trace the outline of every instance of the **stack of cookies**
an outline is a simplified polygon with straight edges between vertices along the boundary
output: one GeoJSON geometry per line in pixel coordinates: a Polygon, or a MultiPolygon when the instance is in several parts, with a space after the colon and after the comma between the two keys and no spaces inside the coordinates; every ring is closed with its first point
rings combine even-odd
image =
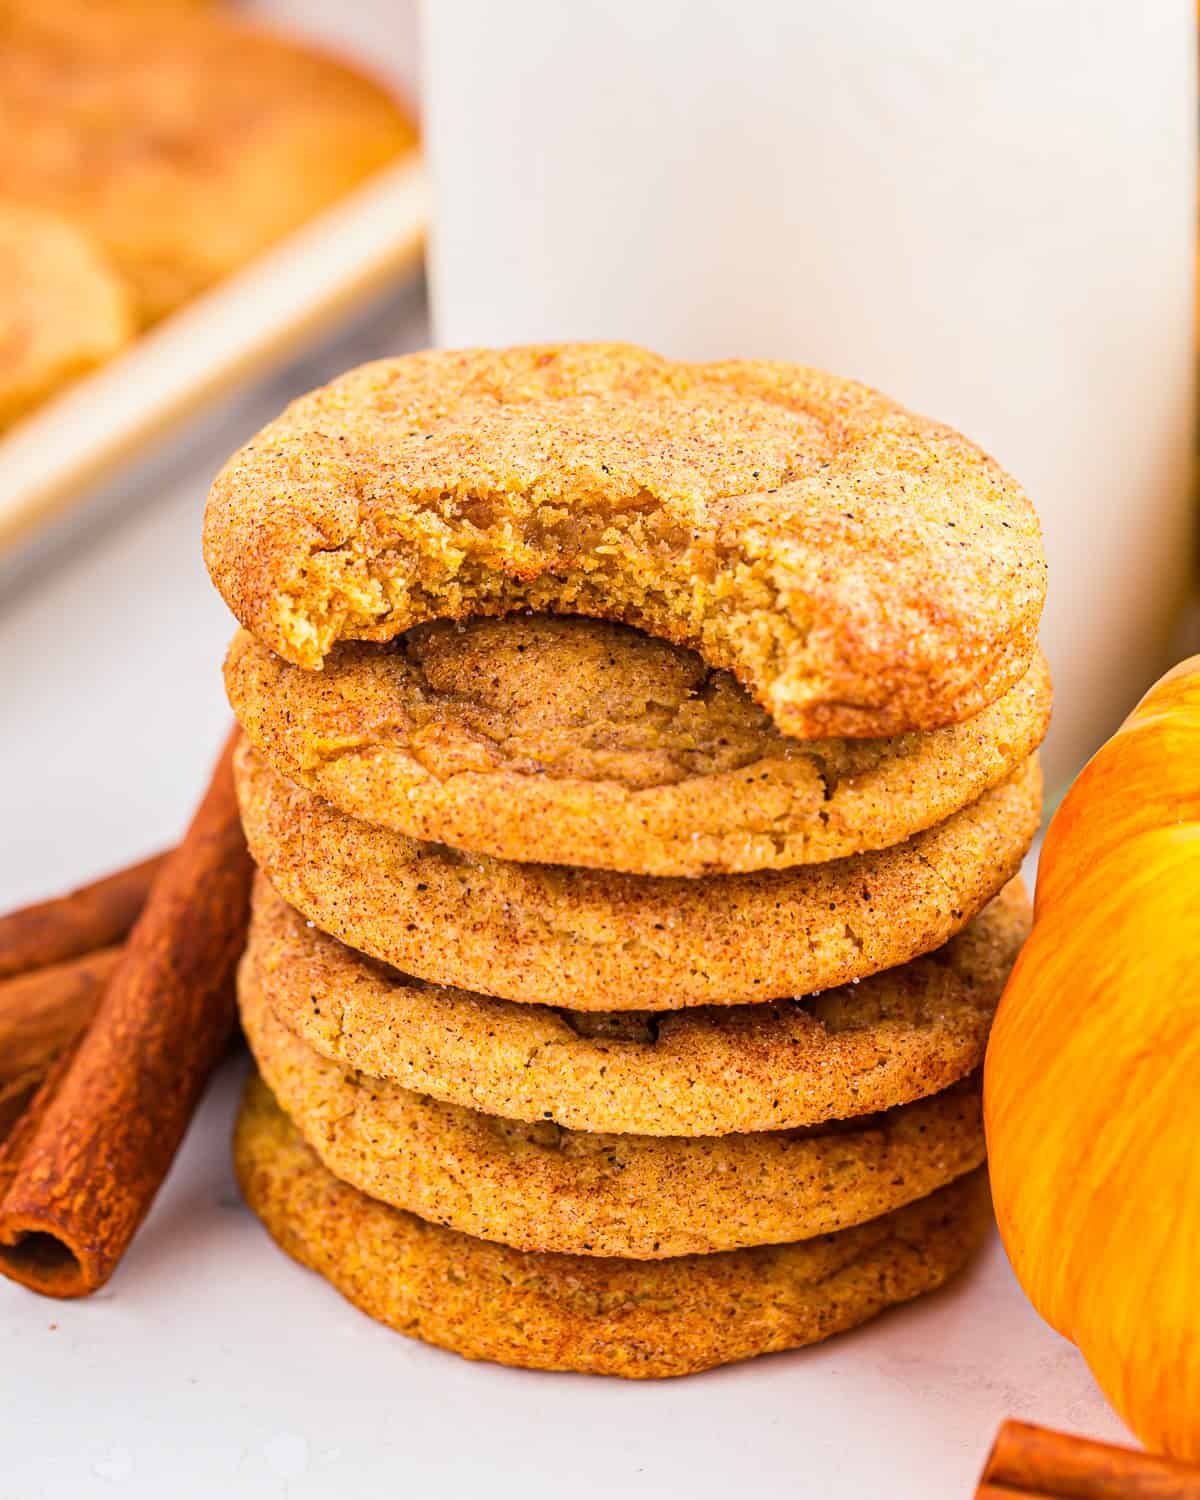
{"type": "Polygon", "coordinates": [[[978,1074],[993,1008],[1028,925],[1027,901],[1015,876],[1040,819],[1036,748],[1047,728],[1051,685],[1035,644],[1045,575],[1035,516],[1017,485],[968,441],[856,384],[783,364],[681,365],[620,345],[420,355],[366,367],[296,403],[227,465],[211,494],[204,539],[212,576],[242,624],[226,659],[227,692],[245,733],[236,772],[247,839],[261,872],[238,990],[255,1062],[234,1148],[245,1197],[280,1244],[384,1323],[469,1356],[537,1367],[640,1376],[672,1375],[824,1338],[940,1284],[964,1262],[988,1225],[978,1074]]]}

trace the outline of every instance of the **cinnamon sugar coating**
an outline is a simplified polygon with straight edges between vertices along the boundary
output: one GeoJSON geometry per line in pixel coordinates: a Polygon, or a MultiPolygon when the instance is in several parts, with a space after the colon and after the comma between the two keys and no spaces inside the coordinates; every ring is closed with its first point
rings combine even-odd
{"type": "Polygon", "coordinates": [[[568,345],[412,355],[368,365],[295,402],[228,463],[212,486],[205,522],[205,554],[215,582],[238,619],[272,650],[305,669],[318,669],[339,640],[387,640],[423,621],[534,610],[612,618],[698,651],[710,665],[733,672],[784,733],[803,738],[890,735],[963,722],[1003,696],[1032,665],[1046,572],[1035,514],[1017,483],[967,439],[854,382],[784,363],[736,361],[701,366],[672,362],[628,345],[568,345]]]}
{"type": "Polygon", "coordinates": [[[992,1223],[985,1175],[979,1170],[891,1214],[844,1231],[793,1244],[653,1261],[524,1252],[458,1233],[378,1202],[340,1181],[325,1169],[256,1077],[248,1085],[234,1139],[235,1166],[244,1197],[283,1250],[327,1279],[363,1312],[401,1332],[472,1358],[518,1366],[642,1378],[683,1375],[752,1356],[811,1344],[859,1325],[887,1307],[933,1290],[962,1268],[992,1223]]]}
{"type": "Polygon", "coordinates": [[[994,1007],[1031,922],[1028,897],[1017,879],[941,950],[896,969],[801,1000],[660,1012],[586,1013],[509,1001],[425,983],[354,952],[311,926],[258,876],[246,963],[247,978],[285,1027],[330,1061],[454,1104],[529,1122],[552,1121],[571,1130],[652,1135],[710,1135],[783,1129],[872,1113],[939,1092],[981,1066],[994,1007]]]}
{"type": "Polygon", "coordinates": [[[389,644],[345,643],[335,647],[320,674],[293,667],[242,630],[233,638],[224,674],[231,705],[252,742],[276,769],[355,817],[419,838],[501,858],[611,869],[646,875],[729,873],[823,861],[896,844],[957,811],[1014,771],[1038,746],[1048,727],[1051,697],[1048,669],[1040,655],[1017,687],[965,724],[885,739],[800,741],[784,737],[729,673],[706,667],[699,656],[627,627],[588,619],[522,615],[419,627],[389,644]]]}
{"type": "Polygon", "coordinates": [[[469,1234],[529,1250],[653,1259],[804,1239],[866,1221],[928,1194],[983,1162],[985,1152],[978,1078],[939,1094],[865,1119],[809,1129],[707,1137],[618,1135],[565,1130],[551,1122],[518,1122],[449,1104],[328,1061],[281,1025],[254,984],[253,970],[243,969],[238,982],[241,1021],[260,1073],[299,1131],[334,1175],[382,1201],[469,1234]]]}
{"type": "Polygon", "coordinates": [[[236,757],[239,798],[250,852],[282,897],[324,931],[365,953],[428,981],[577,1011],[670,1010],[705,1004],[727,1005],[814,993],[895,966],[943,944],[969,921],[1016,873],[1039,823],[1041,779],[1035,756],[1006,781],[939,825],[893,848],[818,865],[688,880],[495,860],[421,842],[352,818],[279,775],[244,740],[236,757]]]}

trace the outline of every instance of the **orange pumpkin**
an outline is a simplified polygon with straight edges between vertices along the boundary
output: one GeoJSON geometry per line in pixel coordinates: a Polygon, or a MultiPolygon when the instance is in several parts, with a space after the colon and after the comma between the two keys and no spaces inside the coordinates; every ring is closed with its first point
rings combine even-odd
{"type": "Polygon", "coordinates": [[[1079,1347],[1108,1398],[1147,1446],[1200,1461],[1200,656],[1164,676],[1080,775],[1049,826],[1038,872],[1033,932],[1003,994],[985,1067],[985,1117],[997,1218],[1016,1275],[1043,1318],[1079,1347]]]}

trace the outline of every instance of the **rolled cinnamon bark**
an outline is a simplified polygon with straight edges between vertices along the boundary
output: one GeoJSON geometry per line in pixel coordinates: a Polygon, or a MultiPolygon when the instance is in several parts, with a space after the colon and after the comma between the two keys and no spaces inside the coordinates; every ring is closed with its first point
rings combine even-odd
{"type": "Polygon", "coordinates": [[[167,856],[160,854],[57,898],[25,907],[0,917],[0,980],[49,966],[121,942],[139,915],[151,885],[167,856]]]}
{"type": "Polygon", "coordinates": [[[56,1056],[92,1019],[100,999],[121,958],[122,948],[113,946],[0,982],[0,1090],[32,1072],[44,1076],[56,1056]]]}
{"type": "Polygon", "coordinates": [[[1062,1496],[1049,1494],[1039,1491],[1013,1489],[1009,1487],[982,1482],[976,1490],[974,1500],[1063,1500],[1062,1496]]]}
{"type": "Polygon", "coordinates": [[[1200,1469],[1165,1457],[1009,1420],[1000,1429],[976,1493],[976,1500],[1081,1500],[1200,1500],[1200,1469]]]}
{"type": "Polygon", "coordinates": [[[0,982],[0,1142],[4,1141],[27,1108],[56,1060],[90,1023],[105,988],[120,959],[121,949],[114,946],[0,982]]]}
{"type": "Polygon", "coordinates": [[[29,1106],[31,1100],[43,1081],[48,1068],[53,1062],[53,1057],[47,1060],[47,1068],[29,1068],[0,1085],[0,1144],[4,1141],[29,1106]]]}
{"type": "Polygon", "coordinates": [[[148,1210],[180,1143],[211,1071],[222,1055],[234,1027],[233,977],[245,937],[252,868],[238,818],[230,762],[236,733],[226,745],[204,798],[181,845],[164,861],[92,1022],[74,1054],[66,1053],[0,1151],[0,1272],[43,1294],[64,1297],[86,1295],[106,1283],[148,1210]]]}
{"type": "Polygon", "coordinates": [[[84,1036],[81,1031],[53,1062],[48,1071],[29,1092],[19,1115],[12,1123],[11,1131],[0,1152],[0,1204],[5,1199],[14,1180],[23,1169],[31,1145],[36,1138],[44,1119],[73,1063],[84,1036]]]}

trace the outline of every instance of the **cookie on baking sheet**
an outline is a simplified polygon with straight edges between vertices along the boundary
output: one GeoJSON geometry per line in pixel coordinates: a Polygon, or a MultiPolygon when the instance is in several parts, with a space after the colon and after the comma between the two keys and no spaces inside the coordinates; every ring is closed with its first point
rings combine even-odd
{"type": "Polygon", "coordinates": [[[422,353],[368,365],[297,401],[230,460],[212,486],[205,518],[205,554],[214,580],[236,617],[271,649],[303,668],[317,668],[340,639],[386,640],[426,620],[537,610],[617,619],[699,652],[710,665],[732,671],[784,732],[798,737],[894,735],[968,720],[1016,685],[1033,664],[1046,570],[1035,512],[1016,482],[970,441],[853,381],[778,362],[680,363],[618,343],[422,353]]]}
{"type": "Polygon", "coordinates": [[[282,897],[324,931],[357,949],[421,978],[521,1001],[582,1010],[669,1010],[703,1004],[725,1005],[812,993],[898,965],[949,940],[1014,876],[1039,824],[1041,779],[1035,756],[1009,779],[948,820],[892,849],[819,865],[695,880],[650,877],[494,860],[415,840],[349,817],[274,770],[243,740],[234,761],[243,822],[252,856],[282,897]]]}
{"type": "Polygon", "coordinates": [[[985,1154],[978,1079],[880,1115],[814,1129],[703,1137],[613,1135],[568,1131],[550,1122],[515,1122],[439,1101],[330,1062],[281,1025],[253,983],[253,970],[244,965],[239,978],[239,1006],[244,1030],[261,1074],[288,1116],[332,1173],[374,1197],[466,1233],[523,1249],[648,1259],[805,1239],[865,1221],[926,1195],[981,1164],[985,1154]]]}
{"type": "Polygon", "coordinates": [[[133,337],[131,300],[123,283],[88,237],[55,214],[0,198],[0,433],[64,386],[111,357],[133,337]]]}
{"type": "Polygon", "coordinates": [[[410,118],[380,86],[327,53],[268,33],[217,7],[80,5],[0,6],[0,194],[56,211],[95,238],[131,288],[139,321],[151,323],[254,257],[414,144],[416,131],[410,118]]]}
{"type": "Polygon", "coordinates": [[[246,963],[251,981],[283,1024],[317,1052],[339,1064],[452,1103],[513,1119],[553,1122],[573,1130],[652,1135],[708,1135],[784,1129],[880,1111],[943,1090],[981,1065],[994,1007],[1030,924],[1029,901],[1019,880],[1013,881],[957,936],[936,952],[893,970],[807,998],[747,1006],[694,1008],[673,1013],[577,1013],[430,985],[362,956],[322,933],[285,904],[261,874],[256,881],[246,963]]]}
{"type": "Polygon", "coordinates": [[[842,857],[895,844],[949,816],[1005,778],[1038,747],[1048,727],[1051,699],[1049,673],[1040,653],[1024,678],[1001,699],[964,724],[887,739],[799,741],[785,738],[730,674],[707,667],[698,655],[624,626],[580,618],[516,615],[418,627],[389,644],[347,643],[334,648],[319,674],[292,666],[243,630],[234,637],[224,666],[229,702],[251,741],[276,769],[351,815],[411,836],[505,859],[679,876],[778,868],[842,857]]]}
{"type": "Polygon", "coordinates": [[[221,8],[230,0],[0,0],[0,23],[11,17],[29,16],[44,21],[50,17],[58,24],[87,28],[95,24],[96,16],[107,12],[120,12],[146,15],[174,9],[187,10],[221,8]]]}
{"type": "Polygon", "coordinates": [[[283,1250],[324,1277],[363,1312],[401,1332],[472,1358],[534,1368],[647,1378],[682,1375],[757,1355],[814,1343],[864,1322],[887,1307],[933,1290],[959,1270],[982,1241],[991,1222],[985,1173],[977,1170],[927,1198],[860,1226],[795,1244],[655,1261],[528,1253],[456,1232],[384,1205],[339,1181],[320,1164],[258,1078],[249,1080],[234,1138],[235,1168],[245,1200],[283,1250]]]}

